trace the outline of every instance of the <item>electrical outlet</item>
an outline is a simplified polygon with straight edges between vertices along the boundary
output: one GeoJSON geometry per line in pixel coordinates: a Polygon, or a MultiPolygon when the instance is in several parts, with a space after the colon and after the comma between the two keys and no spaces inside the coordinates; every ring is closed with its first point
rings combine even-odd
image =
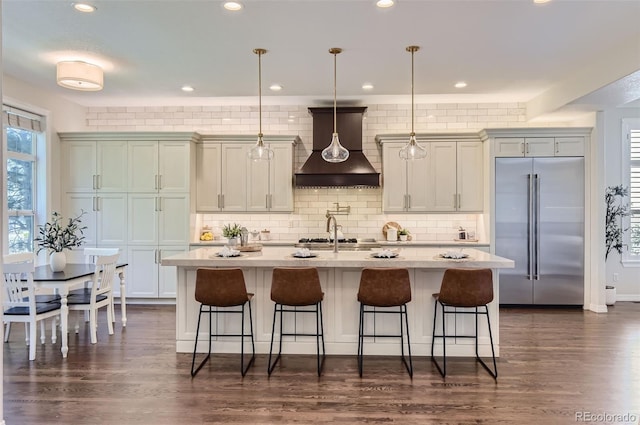
{"type": "Polygon", "coordinates": [[[613,282],[618,282],[619,280],[619,273],[613,273],[613,282]]]}

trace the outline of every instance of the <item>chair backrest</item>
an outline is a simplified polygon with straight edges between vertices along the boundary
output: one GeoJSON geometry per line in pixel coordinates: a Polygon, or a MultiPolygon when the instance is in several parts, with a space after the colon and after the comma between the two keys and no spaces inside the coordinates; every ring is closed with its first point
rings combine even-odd
{"type": "Polygon", "coordinates": [[[461,269],[451,268],[445,270],[438,298],[438,300],[445,304],[460,307],[474,307],[486,305],[492,301],[494,296],[493,291],[492,269],[461,269]]]}
{"type": "Polygon", "coordinates": [[[382,307],[401,306],[411,301],[411,294],[410,279],[408,269],[404,268],[364,268],[362,271],[358,294],[358,301],[366,305],[382,307]]]}
{"type": "Polygon", "coordinates": [[[93,277],[91,297],[91,301],[95,302],[97,295],[106,294],[110,295],[115,274],[116,265],[119,257],[119,252],[111,255],[97,255],[95,261],[95,269],[93,277]]]}
{"type": "Polygon", "coordinates": [[[299,306],[312,305],[322,301],[323,295],[318,272],[315,267],[275,267],[272,273],[271,298],[274,302],[285,305],[294,306],[299,306]]]}
{"type": "Polygon", "coordinates": [[[110,255],[119,254],[120,250],[119,248],[84,248],[83,253],[85,259],[85,263],[90,264],[95,264],[96,260],[98,256],[108,256],[110,255]]]}
{"type": "Polygon", "coordinates": [[[24,307],[29,308],[30,313],[35,314],[35,289],[33,281],[34,261],[34,257],[31,252],[26,254],[17,254],[7,255],[3,257],[3,275],[5,290],[5,295],[3,300],[4,306],[4,311],[14,307],[24,307]]]}
{"type": "Polygon", "coordinates": [[[229,268],[209,269],[201,268],[196,270],[195,296],[195,300],[205,305],[220,307],[225,307],[242,305],[249,299],[242,270],[239,268],[229,268]]]}

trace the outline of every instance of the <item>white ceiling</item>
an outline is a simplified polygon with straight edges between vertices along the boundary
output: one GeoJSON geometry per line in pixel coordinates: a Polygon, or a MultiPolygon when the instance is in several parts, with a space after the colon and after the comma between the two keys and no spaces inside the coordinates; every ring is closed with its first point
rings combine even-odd
{"type": "Polygon", "coordinates": [[[325,103],[333,100],[333,57],[327,49],[340,46],[345,51],[337,57],[337,88],[339,101],[410,102],[411,57],[404,47],[415,44],[422,47],[415,55],[415,92],[419,100],[463,102],[476,101],[536,102],[539,114],[550,111],[583,103],[617,106],[640,98],[640,77],[628,77],[640,68],[640,0],[556,0],[540,6],[529,0],[399,0],[392,9],[376,9],[374,0],[244,0],[244,10],[234,13],[226,11],[219,0],[93,0],[98,11],[87,15],[74,10],[71,0],[3,0],[2,16],[4,73],[85,105],[182,104],[225,102],[229,97],[248,96],[244,102],[255,102],[258,90],[258,57],[251,51],[259,46],[269,51],[262,59],[263,94],[265,103],[285,103],[295,98],[311,103],[325,103]],[[105,69],[105,89],[99,92],[78,92],[58,87],[55,82],[55,62],[65,59],[81,59],[99,64],[105,69]],[[267,88],[272,83],[280,83],[284,89],[276,94],[267,88]],[[186,94],[179,89],[184,84],[192,85],[196,91],[186,94]],[[452,87],[460,79],[469,84],[462,90],[452,87]],[[361,87],[364,82],[374,84],[374,90],[364,91],[361,87]],[[584,75],[580,85],[574,83],[584,75]]]}

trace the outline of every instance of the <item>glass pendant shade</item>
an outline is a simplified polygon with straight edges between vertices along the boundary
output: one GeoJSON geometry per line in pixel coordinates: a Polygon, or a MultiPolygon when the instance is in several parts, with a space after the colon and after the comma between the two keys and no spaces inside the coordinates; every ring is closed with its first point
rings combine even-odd
{"type": "Polygon", "coordinates": [[[264,145],[263,136],[262,134],[259,134],[257,143],[250,150],[248,155],[250,159],[255,161],[264,160],[270,160],[273,158],[274,154],[273,150],[269,148],[264,145]]]}
{"type": "Polygon", "coordinates": [[[336,163],[338,162],[342,162],[348,159],[349,155],[349,151],[340,144],[339,139],[338,133],[333,132],[332,140],[329,146],[323,150],[321,154],[323,159],[328,162],[336,163]]]}
{"type": "Polygon", "coordinates": [[[427,150],[416,142],[415,134],[411,134],[409,142],[404,146],[400,149],[399,154],[400,158],[404,160],[408,160],[421,159],[426,158],[427,154],[427,150]]]}
{"type": "Polygon", "coordinates": [[[267,53],[266,49],[257,48],[252,51],[258,55],[259,73],[259,129],[258,138],[256,144],[249,150],[248,155],[250,159],[255,161],[270,160],[273,158],[274,154],[273,150],[264,145],[262,129],[261,100],[261,55],[267,53]]]}
{"type": "Polygon", "coordinates": [[[426,159],[427,153],[426,149],[418,144],[415,136],[414,127],[415,110],[414,97],[414,53],[419,50],[419,46],[408,46],[405,50],[411,53],[411,131],[409,140],[405,146],[399,151],[400,158],[404,160],[426,159]]]}
{"type": "Polygon", "coordinates": [[[323,150],[321,154],[322,157],[326,162],[335,163],[343,162],[347,160],[349,156],[349,151],[340,144],[337,128],[337,113],[336,90],[337,71],[336,73],[337,54],[341,53],[342,49],[340,48],[332,48],[328,51],[334,55],[334,129],[331,142],[328,147],[323,150]]]}

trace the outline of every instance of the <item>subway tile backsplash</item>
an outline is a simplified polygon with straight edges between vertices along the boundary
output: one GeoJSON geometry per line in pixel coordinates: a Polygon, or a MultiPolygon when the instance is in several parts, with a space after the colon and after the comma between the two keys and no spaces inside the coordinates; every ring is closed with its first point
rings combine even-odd
{"type": "MultiPolygon", "coordinates": [[[[450,241],[456,237],[458,226],[476,233],[481,240],[486,240],[480,214],[382,214],[382,189],[298,189],[294,190],[295,210],[290,214],[200,214],[195,217],[194,240],[202,224],[210,225],[219,236],[223,224],[230,222],[242,223],[250,230],[270,229],[273,239],[289,240],[309,236],[325,237],[326,223],[325,214],[327,209],[335,209],[335,202],[352,207],[350,214],[336,216],[346,237],[369,237],[382,238],[382,226],[391,220],[409,229],[416,240],[450,241]]],[[[191,131],[203,134],[232,134],[237,135],[256,134],[259,119],[257,106],[238,105],[166,106],[151,106],[89,107],[86,118],[88,131],[191,131]]],[[[477,131],[485,128],[532,127],[526,120],[525,103],[417,103],[415,121],[416,133],[436,132],[477,131]]],[[[262,105],[263,132],[267,135],[298,135],[302,141],[295,148],[295,169],[299,168],[310,154],[312,147],[312,119],[307,110],[309,105],[262,105]]],[[[411,104],[369,104],[363,123],[363,151],[373,166],[381,172],[381,150],[375,141],[376,134],[409,133],[411,125],[411,104]]],[[[536,127],[561,127],[569,124],[554,122],[550,123],[535,123],[536,127]]]]}

